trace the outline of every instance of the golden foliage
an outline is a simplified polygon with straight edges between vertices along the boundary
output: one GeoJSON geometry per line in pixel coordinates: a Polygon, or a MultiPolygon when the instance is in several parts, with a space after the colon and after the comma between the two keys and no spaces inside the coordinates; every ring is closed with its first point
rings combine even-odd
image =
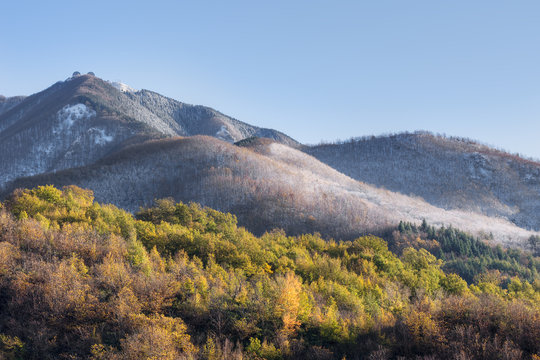
{"type": "Polygon", "coordinates": [[[371,235],[350,242],[325,241],[316,234],[291,237],[279,230],[257,237],[237,226],[235,217],[193,204],[187,205],[165,200],[139,214],[138,219],[114,206],[94,204],[92,193],[75,187],[64,188],[42,187],[17,191],[0,211],[0,333],[0,358],[16,358],[26,354],[31,358],[154,359],[198,358],[202,359],[233,358],[277,359],[354,357],[360,354],[377,356],[490,359],[500,353],[510,359],[519,356],[533,357],[540,352],[540,286],[518,277],[501,281],[492,270],[470,285],[457,275],[442,271],[443,263],[424,249],[405,248],[401,259],[391,252],[384,241],[371,235]]]}

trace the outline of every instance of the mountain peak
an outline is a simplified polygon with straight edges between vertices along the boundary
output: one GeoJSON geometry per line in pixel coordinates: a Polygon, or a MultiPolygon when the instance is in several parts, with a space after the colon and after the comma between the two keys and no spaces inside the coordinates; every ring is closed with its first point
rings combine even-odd
{"type": "Polygon", "coordinates": [[[68,79],[56,83],[44,90],[28,97],[0,98],[0,167],[5,170],[0,173],[0,188],[10,181],[22,176],[28,176],[91,164],[110,153],[121,149],[128,145],[152,139],[182,136],[207,135],[231,143],[253,136],[265,136],[287,144],[298,144],[295,140],[275,130],[262,129],[240,121],[207,107],[186,104],[150,91],[137,91],[123,83],[103,80],[92,73],[82,74],[76,70],[68,79]]]}

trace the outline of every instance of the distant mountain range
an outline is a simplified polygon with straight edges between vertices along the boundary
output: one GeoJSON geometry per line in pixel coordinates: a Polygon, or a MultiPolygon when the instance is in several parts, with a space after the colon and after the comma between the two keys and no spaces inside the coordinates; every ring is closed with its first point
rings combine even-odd
{"type": "Polygon", "coordinates": [[[188,105],[147,90],[137,91],[124,84],[111,83],[89,74],[74,76],[39,93],[26,97],[0,98],[0,188],[4,198],[16,188],[47,184],[64,185],[73,184],[92,189],[100,202],[109,202],[132,211],[151,204],[154,199],[168,197],[184,201],[193,201],[236,214],[240,223],[258,234],[278,227],[294,234],[317,231],[326,237],[349,239],[361,234],[384,232],[402,220],[418,222],[424,219],[435,225],[455,226],[489,240],[512,246],[525,246],[526,239],[540,229],[540,164],[466,140],[445,138],[423,133],[364,138],[342,143],[305,146],[277,130],[259,128],[229,117],[208,107],[188,105]]]}

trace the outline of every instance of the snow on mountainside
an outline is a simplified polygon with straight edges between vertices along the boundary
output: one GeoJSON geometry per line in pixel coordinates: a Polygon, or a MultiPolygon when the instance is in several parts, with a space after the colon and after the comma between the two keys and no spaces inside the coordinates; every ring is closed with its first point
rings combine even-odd
{"type": "Polygon", "coordinates": [[[256,127],[227,116],[211,108],[203,106],[186,104],[151,91],[147,90],[140,91],[126,94],[129,98],[143,106],[154,114],[168,123],[175,124],[176,134],[181,136],[204,135],[216,137],[229,142],[235,142],[253,136],[270,138],[282,143],[292,146],[299,146],[298,142],[284,134],[275,130],[256,127]]]}
{"type": "Polygon", "coordinates": [[[63,108],[57,112],[58,126],[52,131],[56,134],[61,134],[65,131],[69,131],[75,122],[82,120],[89,119],[96,116],[96,112],[90,109],[84,104],[76,104],[74,105],[67,105],[63,108]]]}
{"type": "Polygon", "coordinates": [[[132,146],[90,166],[20,180],[12,185],[26,187],[41,184],[54,184],[58,186],[73,184],[94,190],[98,201],[111,202],[121,207],[134,211],[142,205],[150,205],[155,198],[173,197],[177,200],[196,202],[237,215],[240,223],[258,234],[276,227],[285,229],[289,233],[319,232],[328,237],[349,239],[365,233],[379,233],[403,220],[419,223],[424,219],[435,225],[449,225],[472,232],[488,240],[511,246],[522,246],[533,232],[526,231],[505,220],[459,210],[448,211],[433,206],[418,198],[413,198],[356,181],[300,151],[272,141],[254,142],[245,147],[234,146],[212,137],[195,137],[165,139],[132,146]]]}
{"type": "Polygon", "coordinates": [[[210,108],[185,104],[146,90],[136,91],[124,84],[106,82],[91,74],[83,75],[76,73],[65,81],[58,82],[44,91],[25,98],[0,98],[0,165],[4,170],[0,175],[0,188],[10,181],[22,176],[30,176],[42,173],[91,164],[108,154],[130,144],[137,143],[153,138],[161,138],[181,135],[186,136],[201,134],[213,136],[232,142],[240,140],[251,135],[266,136],[292,144],[298,144],[292,139],[274,130],[261,129],[228,117],[210,108]]]}
{"type": "MultiPolygon", "coordinates": [[[[22,176],[29,176],[41,173],[90,164],[101,158],[116,148],[121,147],[123,142],[137,134],[138,125],[117,116],[92,97],[91,89],[103,93],[95,84],[93,76],[77,76],[65,82],[59,82],[41,92],[28,97],[8,111],[0,115],[0,165],[4,171],[0,173],[0,187],[9,181],[22,176]],[[113,138],[117,141],[104,141],[113,138]]],[[[111,87],[114,92],[119,92],[111,87]]]]}
{"type": "Polygon", "coordinates": [[[390,190],[421,197],[431,204],[448,209],[460,209],[505,218],[522,227],[540,230],[540,163],[515,156],[466,139],[448,138],[420,132],[418,133],[376,137],[368,137],[354,140],[339,144],[326,144],[304,148],[304,151],[341,172],[357,180],[383,187],[390,190]]]}
{"type": "Polygon", "coordinates": [[[135,92],[137,91],[126,84],[118,82],[111,82],[109,81],[110,84],[117,89],[123,92],[135,92]]]}

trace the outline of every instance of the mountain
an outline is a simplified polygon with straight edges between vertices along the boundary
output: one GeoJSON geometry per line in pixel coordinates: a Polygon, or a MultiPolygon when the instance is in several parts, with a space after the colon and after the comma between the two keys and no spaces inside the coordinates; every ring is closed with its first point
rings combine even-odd
{"type": "Polygon", "coordinates": [[[269,137],[293,146],[299,145],[296,141],[275,130],[259,128],[236,120],[207,107],[184,104],[147,90],[133,92],[129,87],[118,88],[118,84],[109,83],[95,76],[75,74],[65,81],[58,82],[44,91],[25,98],[0,98],[0,167],[4,170],[0,174],[0,187],[16,178],[92,164],[107,155],[128,145],[154,139],[175,136],[210,135],[231,142],[238,141],[251,136],[269,137]]]}
{"type": "Polygon", "coordinates": [[[65,81],[58,82],[42,92],[26,97],[0,98],[0,198],[6,198],[15,188],[49,184],[60,186],[74,184],[94,190],[97,200],[135,211],[159,198],[172,197],[178,201],[192,201],[237,215],[240,224],[259,234],[273,228],[282,228],[292,234],[318,231],[325,237],[348,239],[367,233],[382,233],[404,221],[419,223],[424,219],[436,226],[454,226],[491,241],[511,246],[525,246],[526,240],[539,229],[540,165],[470,141],[444,138],[422,133],[358,139],[346,143],[311,146],[302,145],[279,131],[261,128],[236,120],[208,107],[185,104],[148,90],[136,90],[125,84],[105,81],[91,74],[83,75],[76,73],[65,81]]]}
{"type": "Polygon", "coordinates": [[[442,137],[423,132],[386,136],[360,138],[337,144],[324,144],[303,148],[304,151],[337,170],[355,179],[404,194],[420,197],[433,205],[447,209],[458,209],[506,219],[523,228],[540,230],[540,163],[507,153],[467,139],[442,137]]]}
{"type": "Polygon", "coordinates": [[[16,188],[50,184],[61,186],[73,184],[93,190],[98,201],[107,201],[134,212],[142,205],[151,205],[154,199],[168,197],[184,201],[192,201],[224,211],[232,212],[238,217],[239,223],[258,234],[273,228],[282,228],[292,235],[317,231],[327,237],[350,239],[366,233],[381,233],[394,226],[401,220],[420,222],[424,219],[435,225],[451,225],[505,245],[520,246],[532,233],[522,229],[507,221],[469,212],[442,210],[420,199],[385,190],[351,179],[301,151],[268,139],[245,140],[235,145],[208,136],[160,139],[130,146],[89,166],[19,179],[9,186],[7,193],[16,188]]]}

